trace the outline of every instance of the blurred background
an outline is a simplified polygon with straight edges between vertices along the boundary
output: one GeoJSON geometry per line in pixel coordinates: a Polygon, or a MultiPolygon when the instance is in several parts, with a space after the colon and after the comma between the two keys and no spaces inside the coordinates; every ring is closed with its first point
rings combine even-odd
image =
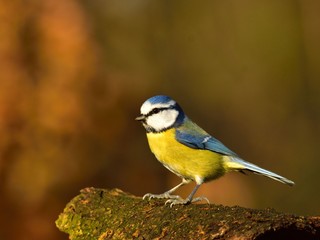
{"type": "MultiPolygon", "coordinates": [[[[319,169],[320,117],[320,1],[235,1],[164,1],[130,0],[116,1],[106,0],[74,1],[36,0],[27,2],[11,0],[1,1],[0,16],[0,225],[0,239],[67,239],[67,235],[58,231],[54,222],[67,203],[84,187],[118,188],[139,196],[148,192],[163,193],[181,180],[161,166],[150,152],[143,127],[133,119],[139,115],[140,106],[148,98],[157,94],[166,94],[178,101],[189,117],[245,159],[295,181],[297,185],[292,188],[259,176],[231,173],[220,179],[202,186],[196,195],[206,195],[212,203],[258,208],[270,207],[293,214],[320,215],[319,169]]],[[[177,192],[185,197],[189,194],[194,185],[190,184],[177,192]]]]}

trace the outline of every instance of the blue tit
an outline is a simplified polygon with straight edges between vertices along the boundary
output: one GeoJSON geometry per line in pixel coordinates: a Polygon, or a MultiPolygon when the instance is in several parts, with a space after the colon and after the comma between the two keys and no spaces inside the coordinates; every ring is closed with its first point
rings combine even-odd
{"type": "Polygon", "coordinates": [[[182,178],[182,182],[176,186],[162,194],[146,194],[142,199],[163,198],[169,199],[165,202],[172,206],[178,204],[186,204],[203,200],[207,200],[209,202],[207,198],[203,197],[193,198],[199,187],[204,183],[218,178],[231,171],[239,171],[241,172],[248,171],[265,176],[285,184],[292,186],[294,182],[277,174],[259,167],[242,159],[218,140],[210,135],[187,117],[179,104],[168,96],[160,95],[149,98],[143,104],[140,109],[141,115],[135,119],[141,122],[146,130],[147,137],[150,148],[155,157],[170,171],[182,178]],[[187,198],[183,199],[177,195],[171,195],[180,187],[192,181],[196,182],[196,186],[187,198]]]}

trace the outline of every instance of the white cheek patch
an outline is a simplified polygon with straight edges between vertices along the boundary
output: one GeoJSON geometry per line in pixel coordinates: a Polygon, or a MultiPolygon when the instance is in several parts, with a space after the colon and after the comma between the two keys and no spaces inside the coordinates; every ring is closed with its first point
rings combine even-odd
{"type": "Polygon", "coordinates": [[[170,101],[166,103],[161,103],[153,104],[148,101],[146,102],[142,105],[140,110],[141,114],[145,115],[149,113],[152,109],[157,108],[169,108],[169,107],[174,105],[177,103],[173,100],[170,101]]]}
{"type": "Polygon", "coordinates": [[[167,109],[169,110],[164,110],[156,114],[149,116],[146,121],[147,125],[151,126],[154,130],[158,132],[168,128],[172,126],[175,122],[179,114],[179,113],[177,110],[173,109],[167,109]]]}

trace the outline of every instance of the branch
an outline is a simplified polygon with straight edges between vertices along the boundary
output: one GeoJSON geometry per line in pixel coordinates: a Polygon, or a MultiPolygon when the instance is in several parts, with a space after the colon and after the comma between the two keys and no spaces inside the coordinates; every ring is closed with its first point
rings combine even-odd
{"type": "Polygon", "coordinates": [[[193,204],[185,206],[181,205],[172,207],[164,206],[164,201],[160,200],[145,201],[140,198],[129,194],[117,189],[110,190],[91,188],[84,188],[81,193],[69,202],[61,214],[56,222],[57,227],[62,231],[68,234],[70,239],[121,239],[235,239],[320,239],[320,217],[307,217],[281,213],[277,212],[273,209],[258,210],[239,207],[228,207],[220,205],[206,204],[193,204]]]}

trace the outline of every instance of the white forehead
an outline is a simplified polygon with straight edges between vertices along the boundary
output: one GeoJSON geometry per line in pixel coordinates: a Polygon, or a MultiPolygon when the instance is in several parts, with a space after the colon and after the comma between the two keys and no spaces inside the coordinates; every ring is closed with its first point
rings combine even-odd
{"type": "Polygon", "coordinates": [[[171,100],[165,103],[152,103],[149,101],[147,101],[142,105],[140,110],[141,114],[145,115],[149,113],[152,109],[157,108],[167,108],[176,104],[177,103],[173,100],[171,100]]]}

